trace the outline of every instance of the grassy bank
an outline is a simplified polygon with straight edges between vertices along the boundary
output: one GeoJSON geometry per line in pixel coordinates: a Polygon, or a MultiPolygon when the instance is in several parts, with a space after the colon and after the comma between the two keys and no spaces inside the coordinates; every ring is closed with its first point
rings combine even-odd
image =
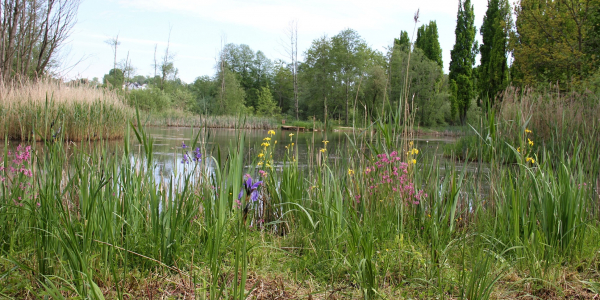
{"type": "Polygon", "coordinates": [[[50,79],[31,82],[0,83],[0,139],[8,138],[14,140],[30,140],[35,132],[37,140],[50,139],[58,134],[64,134],[68,140],[78,141],[82,140],[115,139],[123,138],[124,132],[127,125],[127,121],[133,117],[133,111],[123,103],[115,93],[106,90],[93,88],[85,85],[76,85],[64,84],[50,79]]]}
{"type": "MultiPolygon", "coordinates": [[[[144,299],[163,298],[231,299],[313,298],[462,299],[556,299],[568,297],[594,298],[600,282],[598,164],[587,166],[588,160],[579,153],[551,162],[519,156],[517,165],[501,167],[502,151],[492,161],[488,171],[467,172],[465,166],[441,164],[432,154],[415,149],[409,140],[396,138],[395,129],[379,123],[374,139],[359,135],[351,138],[351,147],[335,150],[320,140],[308,147],[309,158],[299,163],[296,136],[275,142],[271,133],[266,131],[260,154],[249,160],[242,131],[232,150],[209,157],[204,134],[191,139],[179,151],[186,156],[176,167],[186,171],[176,177],[156,178],[151,139],[140,127],[127,129],[123,149],[112,153],[101,147],[91,152],[81,151],[71,144],[50,142],[4,154],[0,198],[0,295],[10,298],[144,299]],[[147,161],[131,160],[128,138],[139,139],[147,161]],[[286,147],[287,154],[283,162],[273,162],[273,147],[286,147]],[[344,160],[326,160],[331,154],[344,160]],[[208,173],[208,161],[216,168],[208,173]]],[[[539,157],[550,150],[539,145],[539,157]]]]}

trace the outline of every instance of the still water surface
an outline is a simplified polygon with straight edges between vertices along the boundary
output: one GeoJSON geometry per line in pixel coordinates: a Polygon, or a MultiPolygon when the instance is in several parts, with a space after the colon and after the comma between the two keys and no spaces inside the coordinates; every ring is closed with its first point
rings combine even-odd
{"type": "MultiPolygon", "coordinates": [[[[353,139],[353,132],[297,132],[277,130],[273,136],[268,135],[268,130],[209,129],[206,133],[200,135],[199,142],[196,146],[201,148],[203,159],[211,156],[216,156],[219,149],[223,158],[227,155],[229,148],[237,143],[239,134],[245,135],[244,152],[247,156],[245,161],[251,162],[261,150],[261,144],[265,137],[271,137],[270,144],[274,151],[274,166],[281,166],[286,150],[285,146],[293,143],[297,146],[298,152],[297,159],[301,167],[308,165],[309,151],[313,153],[324,147],[323,141],[327,140],[327,156],[330,164],[334,164],[348,158],[345,149],[353,146],[348,139],[353,139]]],[[[154,140],[153,151],[154,161],[157,167],[155,171],[156,176],[180,175],[184,169],[181,161],[186,150],[191,156],[193,149],[182,149],[182,142],[189,146],[194,134],[190,128],[176,127],[150,127],[145,129],[154,140]]],[[[415,138],[415,147],[420,150],[418,160],[421,166],[427,166],[435,156],[441,162],[440,167],[444,167],[444,162],[449,162],[442,157],[444,145],[456,142],[456,138],[425,136],[415,138]]],[[[130,141],[131,145],[132,159],[141,161],[145,159],[142,148],[132,132],[130,141]]],[[[123,147],[123,140],[104,143],[112,151],[118,153],[123,147]]],[[[75,144],[83,149],[99,147],[100,143],[91,143],[83,142],[75,144]]],[[[466,164],[469,172],[477,170],[477,164],[466,164]]],[[[16,141],[11,141],[8,149],[14,149],[20,143],[16,141]]],[[[465,165],[461,163],[450,162],[459,169],[465,165]]],[[[212,168],[215,164],[208,161],[207,168],[212,168]]],[[[365,146],[359,152],[367,151],[365,146]]],[[[0,143],[0,148],[4,148],[4,143],[0,143]]]]}

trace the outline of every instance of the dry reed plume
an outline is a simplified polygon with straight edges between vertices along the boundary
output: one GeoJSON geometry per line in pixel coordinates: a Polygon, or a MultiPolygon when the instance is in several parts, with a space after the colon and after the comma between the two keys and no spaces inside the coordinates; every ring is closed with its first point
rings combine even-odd
{"type": "Polygon", "coordinates": [[[28,81],[5,83],[0,83],[0,139],[29,140],[35,135],[36,140],[48,139],[64,133],[67,140],[81,141],[79,140],[115,139],[122,138],[127,121],[132,117],[132,109],[125,105],[116,93],[84,84],[68,84],[49,79],[43,79],[36,81],[28,81]]]}

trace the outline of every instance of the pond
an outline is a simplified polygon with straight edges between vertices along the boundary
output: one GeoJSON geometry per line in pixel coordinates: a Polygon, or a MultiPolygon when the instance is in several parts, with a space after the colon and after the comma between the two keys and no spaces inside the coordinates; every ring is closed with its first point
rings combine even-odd
{"type": "MultiPolygon", "coordinates": [[[[327,140],[327,158],[331,164],[344,159],[345,151],[340,151],[352,146],[349,140],[353,138],[353,132],[303,132],[275,130],[275,135],[269,135],[267,130],[209,129],[200,135],[197,146],[201,148],[203,159],[210,156],[216,156],[219,150],[223,158],[227,155],[230,146],[236,144],[240,134],[244,134],[245,140],[244,144],[245,161],[251,162],[261,150],[261,145],[266,137],[272,138],[269,142],[273,150],[274,166],[281,166],[286,152],[286,147],[293,142],[297,146],[299,167],[305,167],[308,163],[309,151],[317,151],[325,146],[323,141],[327,140]]],[[[187,151],[190,156],[195,149],[182,149],[182,143],[189,145],[193,135],[198,131],[185,127],[149,127],[145,130],[154,139],[153,150],[156,177],[168,177],[172,175],[180,175],[184,170],[182,162],[183,156],[187,151]]],[[[446,163],[460,170],[464,165],[468,168],[468,172],[475,172],[479,165],[470,163],[466,164],[450,161],[442,156],[445,145],[456,142],[456,137],[420,136],[414,139],[416,148],[420,150],[418,159],[421,166],[427,166],[435,156],[440,162],[440,168],[445,168],[446,163]]],[[[130,141],[132,160],[145,160],[143,150],[132,131],[130,141]]],[[[120,152],[123,147],[123,140],[102,143],[112,151],[120,152]]],[[[79,142],[70,145],[86,149],[100,147],[100,142],[79,142]]],[[[19,145],[19,141],[9,141],[9,150],[13,150],[19,145]]],[[[214,168],[214,161],[207,164],[208,169],[214,168]]],[[[38,143],[37,149],[41,149],[42,144],[38,143]]],[[[359,152],[366,151],[364,146],[359,152]]],[[[2,142],[0,149],[5,146],[2,142]]],[[[487,167],[481,170],[486,172],[487,167]]]]}

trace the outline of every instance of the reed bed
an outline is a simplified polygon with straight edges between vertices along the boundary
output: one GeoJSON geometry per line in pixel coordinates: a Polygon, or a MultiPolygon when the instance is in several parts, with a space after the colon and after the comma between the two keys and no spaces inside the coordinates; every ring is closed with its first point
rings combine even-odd
{"type": "Polygon", "coordinates": [[[267,117],[251,116],[220,116],[198,115],[183,111],[170,109],[163,112],[142,113],[142,116],[147,126],[166,127],[205,127],[209,128],[248,129],[276,129],[279,125],[276,119],[267,117]]]}
{"type": "Polygon", "coordinates": [[[66,139],[74,141],[108,139],[122,139],[128,122],[133,116],[133,110],[124,104],[116,93],[82,84],[67,84],[51,79],[42,79],[36,81],[14,82],[8,83],[4,82],[0,83],[0,138],[25,141],[34,138],[38,141],[55,138],[60,134],[64,134],[66,139]]]}

